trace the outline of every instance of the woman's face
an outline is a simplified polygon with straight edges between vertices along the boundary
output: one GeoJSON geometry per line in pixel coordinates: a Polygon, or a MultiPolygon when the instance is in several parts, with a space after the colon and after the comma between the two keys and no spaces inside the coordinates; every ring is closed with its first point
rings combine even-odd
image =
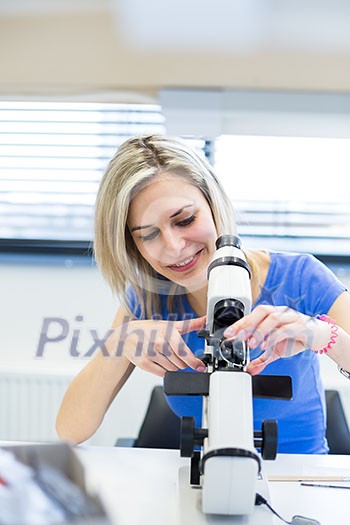
{"type": "Polygon", "coordinates": [[[128,218],[128,226],[137,248],[146,261],[159,273],[174,282],[185,287],[189,291],[196,291],[207,284],[207,268],[214,254],[217,234],[210,208],[201,191],[181,176],[168,174],[151,183],[139,192],[131,201],[128,218]]]}

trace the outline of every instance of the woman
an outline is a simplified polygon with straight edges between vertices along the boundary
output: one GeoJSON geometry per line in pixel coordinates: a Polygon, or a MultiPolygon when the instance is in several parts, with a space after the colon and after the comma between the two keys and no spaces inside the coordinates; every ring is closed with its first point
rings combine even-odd
{"type": "MultiPolygon", "coordinates": [[[[148,136],[128,140],[121,146],[109,165],[101,182],[96,205],[95,228],[95,254],[101,271],[122,302],[113,324],[114,331],[106,343],[109,356],[99,354],[86,366],[69,387],[57,417],[57,429],[61,438],[81,442],[90,437],[100,425],[109,406],[136,366],[162,377],[167,372],[188,369],[204,371],[205,367],[198,357],[203,351],[203,341],[197,337],[197,331],[204,326],[207,300],[207,268],[215,249],[215,240],[220,234],[235,233],[234,215],[229,201],[209,164],[181,141],[159,136],[148,136]]],[[[254,417],[256,428],[260,429],[262,419],[277,419],[279,423],[279,452],[302,453],[326,453],[324,392],[321,384],[317,351],[324,352],[342,368],[350,371],[350,295],[330,271],[312,256],[262,251],[245,251],[251,268],[252,312],[229,328],[225,335],[247,340],[251,351],[250,373],[287,374],[292,376],[294,396],[292,401],[254,399],[254,417]]],[[[201,417],[201,398],[169,398],[169,402],[178,415],[195,415],[198,424],[201,417]]]]}

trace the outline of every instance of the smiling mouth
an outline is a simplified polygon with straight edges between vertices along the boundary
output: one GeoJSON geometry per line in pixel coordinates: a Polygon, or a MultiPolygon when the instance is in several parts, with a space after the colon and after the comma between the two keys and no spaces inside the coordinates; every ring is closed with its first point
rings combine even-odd
{"type": "Polygon", "coordinates": [[[203,250],[202,248],[201,250],[192,256],[179,263],[172,265],[170,265],[167,267],[175,271],[185,271],[193,267],[197,262],[203,250]]]}

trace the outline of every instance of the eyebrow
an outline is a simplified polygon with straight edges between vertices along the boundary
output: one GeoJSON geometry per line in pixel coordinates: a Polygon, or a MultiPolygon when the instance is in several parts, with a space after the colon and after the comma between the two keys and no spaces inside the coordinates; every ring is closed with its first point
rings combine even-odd
{"type": "MultiPolygon", "coordinates": [[[[181,214],[184,209],[191,207],[193,207],[193,204],[189,204],[184,206],[171,215],[170,218],[173,218],[181,214]]],[[[151,224],[151,225],[136,226],[132,228],[131,227],[131,232],[138,230],[146,229],[155,226],[151,224]]]]}

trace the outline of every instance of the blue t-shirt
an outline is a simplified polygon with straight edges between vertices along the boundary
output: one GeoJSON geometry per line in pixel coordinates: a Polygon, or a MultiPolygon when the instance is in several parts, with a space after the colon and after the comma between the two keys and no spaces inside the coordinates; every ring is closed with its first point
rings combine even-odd
{"type": "MultiPolygon", "coordinates": [[[[324,390],[321,382],[318,357],[314,352],[307,350],[291,357],[280,359],[266,366],[262,373],[266,375],[288,375],[292,377],[293,393],[292,401],[253,398],[254,429],[260,431],[263,419],[276,419],[278,423],[278,453],[309,453],[320,454],[329,452],[325,436],[326,423],[324,390]]],[[[279,306],[286,306],[310,316],[327,313],[338,296],[346,289],[330,270],[311,255],[275,252],[270,252],[271,259],[266,280],[259,296],[252,308],[265,304],[279,306]]],[[[202,396],[168,396],[168,403],[178,416],[195,416],[196,426],[201,426],[202,410],[202,396]]],[[[204,340],[197,337],[197,331],[182,335],[185,342],[197,356],[204,352],[204,340]]],[[[184,304],[185,314],[179,314],[178,319],[197,317],[185,297],[184,304]]],[[[168,319],[167,296],[160,296],[162,305],[162,319],[168,319]]],[[[256,359],[263,351],[257,348],[250,351],[250,360],[256,359]]],[[[129,296],[132,307],[136,304],[132,292],[129,296]]]]}

